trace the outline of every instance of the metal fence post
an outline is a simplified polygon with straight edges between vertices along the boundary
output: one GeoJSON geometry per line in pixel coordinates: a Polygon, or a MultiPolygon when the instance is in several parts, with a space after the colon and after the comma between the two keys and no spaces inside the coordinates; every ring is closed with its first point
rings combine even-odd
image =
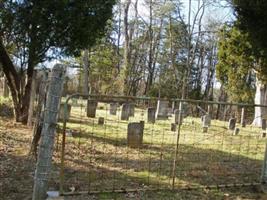
{"type": "Polygon", "coordinates": [[[55,136],[54,133],[56,128],[57,116],[60,103],[63,85],[65,74],[65,66],[58,64],[54,66],[50,79],[50,84],[49,86],[47,100],[44,112],[44,119],[43,126],[41,134],[41,138],[38,155],[38,159],[36,167],[35,175],[34,180],[33,200],[44,200],[46,197],[46,192],[48,185],[47,186],[49,174],[51,170],[52,157],[53,153],[54,140],[55,136]]]}
{"type": "Polygon", "coordinates": [[[263,184],[267,184],[267,141],[266,139],[265,151],[263,165],[261,177],[261,180],[263,184]]]}
{"type": "Polygon", "coordinates": [[[175,154],[173,162],[172,177],[172,188],[174,191],[175,187],[176,172],[177,158],[178,160],[179,147],[180,137],[182,121],[183,113],[183,101],[180,101],[179,107],[178,126],[176,139],[175,154]]]}

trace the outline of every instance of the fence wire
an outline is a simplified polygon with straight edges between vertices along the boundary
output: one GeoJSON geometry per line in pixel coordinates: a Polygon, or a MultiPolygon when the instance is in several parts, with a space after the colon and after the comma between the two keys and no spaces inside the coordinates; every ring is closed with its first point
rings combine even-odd
{"type": "MultiPolygon", "coordinates": [[[[195,188],[207,186],[243,185],[260,183],[265,147],[265,139],[263,138],[266,128],[251,125],[254,118],[254,106],[218,104],[209,102],[198,102],[183,100],[183,103],[167,99],[160,102],[153,98],[107,97],[91,96],[88,104],[86,99],[74,95],[68,103],[66,115],[67,119],[66,128],[62,131],[63,123],[59,123],[60,130],[66,134],[61,171],[61,181],[60,185],[62,193],[84,191],[89,192],[116,191],[158,189],[195,188]],[[121,119],[125,112],[129,115],[129,120],[121,119]],[[243,111],[243,118],[241,123],[242,107],[243,111]],[[88,105],[91,109],[88,115],[88,105]],[[150,119],[155,117],[155,123],[150,119]],[[179,121],[178,117],[183,118],[179,121]]],[[[57,145],[62,145],[62,138],[58,137],[57,145]]],[[[60,155],[56,152],[55,159],[59,163],[60,155]]],[[[63,109],[60,113],[62,120],[64,113],[63,109]]]]}

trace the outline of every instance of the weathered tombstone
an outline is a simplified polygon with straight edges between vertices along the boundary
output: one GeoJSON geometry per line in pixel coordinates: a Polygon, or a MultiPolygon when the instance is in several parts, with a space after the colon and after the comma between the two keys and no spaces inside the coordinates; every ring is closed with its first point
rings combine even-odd
{"type": "Polygon", "coordinates": [[[182,114],[183,118],[186,118],[189,114],[189,107],[187,102],[182,102],[182,114]]]}
{"type": "Polygon", "coordinates": [[[155,123],[155,121],[156,109],[153,107],[149,107],[147,110],[147,121],[150,123],[155,123]]]}
{"type": "Polygon", "coordinates": [[[135,104],[134,103],[130,103],[129,106],[129,115],[130,117],[134,117],[135,109],[135,104]]]}
{"type": "Polygon", "coordinates": [[[72,132],[70,129],[67,129],[66,132],[66,136],[69,137],[73,137],[72,132]]]}
{"type": "Polygon", "coordinates": [[[172,108],[168,108],[168,117],[172,117],[173,112],[174,113],[172,108]]]}
{"type": "Polygon", "coordinates": [[[76,98],[72,98],[71,100],[73,105],[78,105],[78,99],[76,98]]]}
{"type": "Polygon", "coordinates": [[[202,127],[202,129],[203,133],[207,133],[208,131],[208,126],[206,126],[202,127]]]}
{"type": "Polygon", "coordinates": [[[262,137],[265,138],[266,136],[266,127],[267,123],[266,125],[266,119],[262,119],[262,124],[261,122],[262,127],[261,125],[263,132],[262,133],[262,137]]]}
{"type": "Polygon", "coordinates": [[[187,113],[188,106],[187,108],[187,103],[181,102],[179,104],[179,109],[177,109],[174,111],[175,117],[175,123],[179,125],[182,125],[183,121],[184,118],[187,117],[188,111],[187,113]]]}
{"type": "Polygon", "coordinates": [[[172,108],[172,112],[174,115],[175,107],[175,101],[173,101],[172,103],[172,107],[171,110],[172,108]]]}
{"type": "MultiPolygon", "coordinates": [[[[61,103],[60,106],[59,116],[58,120],[61,121],[65,120],[64,119],[65,108],[65,104],[63,103],[61,103]]],[[[71,109],[71,105],[69,104],[67,104],[66,121],[67,120],[69,120],[71,109]]]]}
{"type": "Polygon", "coordinates": [[[130,107],[128,103],[124,103],[122,106],[121,115],[121,120],[129,120],[130,111],[130,107]]]}
{"type": "Polygon", "coordinates": [[[118,104],[116,103],[111,103],[110,106],[110,115],[116,115],[117,114],[117,110],[118,104]]]}
{"type": "Polygon", "coordinates": [[[262,119],[262,127],[261,125],[262,129],[262,130],[266,130],[266,119],[262,119]]]}
{"type": "Polygon", "coordinates": [[[211,124],[211,118],[209,114],[207,114],[203,116],[203,120],[202,123],[203,127],[209,127],[211,124]]]}
{"type": "Polygon", "coordinates": [[[180,110],[179,109],[175,109],[174,113],[175,117],[175,124],[177,124],[181,123],[182,125],[183,118],[183,114],[182,113],[179,115],[180,110]],[[180,118],[181,116],[181,120],[180,118]]]}
{"type": "Polygon", "coordinates": [[[240,129],[236,127],[235,128],[233,134],[234,135],[238,135],[240,131],[240,129]]]}
{"type": "Polygon", "coordinates": [[[211,105],[208,105],[207,112],[210,116],[211,113],[211,105]]]}
{"type": "Polygon", "coordinates": [[[105,108],[102,104],[100,107],[99,105],[99,110],[104,110],[105,108]]]}
{"type": "Polygon", "coordinates": [[[144,132],[145,122],[146,121],[141,120],[140,123],[142,127],[142,134],[144,132]]]}
{"type": "Polygon", "coordinates": [[[87,117],[94,118],[95,118],[96,114],[97,105],[97,101],[93,100],[88,100],[87,103],[87,117]]]}
{"type": "Polygon", "coordinates": [[[176,125],[177,124],[173,123],[171,125],[171,131],[175,132],[176,130],[176,125]]]}
{"type": "Polygon", "coordinates": [[[241,127],[245,127],[246,126],[245,121],[245,108],[243,107],[241,111],[241,120],[240,124],[241,122],[241,127]]]}
{"type": "Polygon", "coordinates": [[[127,143],[129,147],[134,148],[140,148],[142,146],[143,138],[144,123],[143,123],[133,122],[135,123],[130,123],[128,124],[127,137],[127,143]]]}
{"type": "Polygon", "coordinates": [[[230,118],[228,126],[229,131],[230,130],[234,130],[236,125],[236,118],[230,118]]]}
{"type": "Polygon", "coordinates": [[[104,125],[104,117],[99,117],[98,120],[98,125],[104,125]]]}
{"type": "Polygon", "coordinates": [[[167,101],[162,100],[158,100],[157,105],[156,115],[157,119],[160,119],[165,120],[163,119],[168,119],[168,106],[169,102],[167,101]]]}

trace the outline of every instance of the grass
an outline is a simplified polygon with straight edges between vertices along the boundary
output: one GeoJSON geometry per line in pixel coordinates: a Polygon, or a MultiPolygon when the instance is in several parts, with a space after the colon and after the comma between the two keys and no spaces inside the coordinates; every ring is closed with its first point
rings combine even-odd
{"type": "MultiPolygon", "coordinates": [[[[121,200],[142,199],[216,199],[267,199],[258,187],[251,187],[216,189],[205,189],[183,190],[182,187],[212,185],[230,183],[245,183],[259,181],[265,143],[265,139],[260,138],[261,130],[252,126],[242,127],[239,136],[232,136],[230,131],[226,130],[227,122],[213,120],[207,135],[202,133],[200,119],[191,117],[185,119],[182,127],[175,173],[175,191],[171,191],[173,159],[175,155],[176,137],[178,133],[170,131],[170,123],[174,121],[173,117],[166,121],[162,120],[153,125],[146,122],[146,111],[136,108],[136,114],[128,122],[119,120],[119,112],[117,116],[109,115],[106,106],[102,109],[97,109],[97,118],[86,118],[85,108],[77,106],[72,108],[71,117],[68,125],[68,131],[73,133],[73,137],[67,137],[66,149],[65,176],[64,190],[68,191],[73,187],[75,191],[94,190],[99,191],[99,194],[64,197],[68,199],[117,199],[121,200]],[[145,120],[144,142],[142,149],[127,148],[127,123],[136,121],[145,120]],[[101,191],[112,189],[128,189],[160,189],[155,191],[146,191],[115,193],[106,193],[101,191]],[[98,117],[105,117],[105,126],[97,125],[98,117]]],[[[5,200],[22,199],[31,199],[35,162],[28,154],[31,137],[31,130],[25,126],[4,117],[0,117],[0,188],[1,198],[5,200]]],[[[49,187],[50,190],[59,190],[59,175],[60,151],[55,149],[49,187]]],[[[59,136],[59,146],[61,141],[59,136]]]]}
{"type": "Polygon", "coordinates": [[[142,109],[135,109],[135,116],[126,121],[120,121],[120,112],[115,116],[109,114],[107,104],[99,104],[96,118],[87,118],[86,115],[84,101],[78,106],[72,107],[71,116],[67,125],[68,132],[72,132],[73,137],[67,137],[65,171],[65,183],[64,187],[66,191],[73,185],[77,191],[89,190],[92,191],[102,191],[106,190],[134,188],[143,189],[149,188],[168,189],[172,188],[173,176],[175,177],[174,187],[177,189],[184,187],[190,187],[210,185],[216,185],[259,182],[261,171],[265,144],[265,140],[261,138],[261,129],[250,126],[244,128],[240,127],[240,134],[236,136],[232,136],[232,131],[227,130],[227,123],[222,121],[212,120],[212,124],[207,134],[202,133],[202,127],[200,118],[189,117],[185,118],[181,130],[176,165],[173,173],[177,132],[170,131],[170,125],[174,120],[174,115],[167,120],[159,120],[154,124],[147,123],[146,118],[147,112],[142,109]],[[143,144],[142,148],[135,149],[127,147],[127,125],[131,122],[137,122],[141,120],[145,121],[143,144]],[[105,117],[105,126],[97,124],[98,117],[105,117]]]}

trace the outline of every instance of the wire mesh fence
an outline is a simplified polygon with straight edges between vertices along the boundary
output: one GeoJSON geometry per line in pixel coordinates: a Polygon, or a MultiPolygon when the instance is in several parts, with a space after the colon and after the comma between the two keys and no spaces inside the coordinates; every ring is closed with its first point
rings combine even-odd
{"type": "MultiPolygon", "coordinates": [[[[261,179],[261,172],[264,158],[265,142],[264,138],[266,127],[256,127],[251,124],[255,117],[253,105],[230,104],[184,100],[161,100],[150,98],[116,97],[112,96],[90,96],[89,100],[77,95],[71,98],[65,106],[65,116],[67,120],[65,127],[63,121],[58,125],[63,128],[63,140],[59,136],[57,142],[57,149],[63,153],[61,167],[61,192],[85,191],[90,192],[159,189],[172,189],[184,187],[190,188],[207,186],[242,185],[260,183],[261,179]]],[[[64,111],[62,106],[59,118],[63,119],[64,111]]]]}

